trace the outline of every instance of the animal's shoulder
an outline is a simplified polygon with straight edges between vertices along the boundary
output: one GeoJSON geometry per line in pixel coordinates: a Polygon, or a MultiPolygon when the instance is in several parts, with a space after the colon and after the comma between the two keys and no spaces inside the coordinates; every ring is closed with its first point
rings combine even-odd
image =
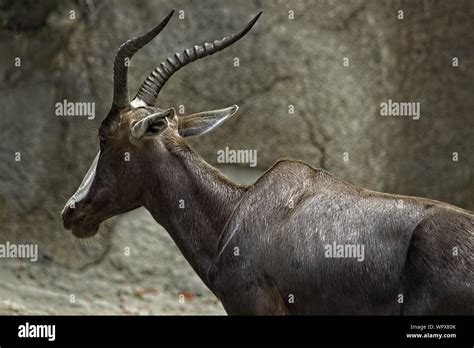
{"type": "Polygon", "coordinates": [[[235,247],[246,248],[248,253],[248,248],[262,248],[262,235],[267,235],[270,241],[270,236],[277,228],[284,228],[284,223],[290,214],[301,210],[304,204],[309,204],[320,191],[332,186],[329,181],[338,181],[335,177],[326,171],[314,168],[304,162],[291,160],[279,160],[270,168],[251,186],[244,192],[222,231],[213,265],[210,271],[209,279],[215,276],[218,269],[226,269],[224,265],[236,262],[252,262],[252,258],[236,260],[232,253],[235,247]]]}
{"type": "Polygon", "coordinates": [[[270,168],[252,185],[244,192],[229,219],[228,223],[224,229],[223,235],[228,234],[232,234],[236,223],[240,229],[245,227],[245,222],[251,222],[257,219],[265,219],[281,206],[283,206],[302,195],[311,195],[316,189],[318,179],[330,174],[322,170],[315,169],[303,162],[291,160],[279,160],[270,168]]]}
{"type": "Polygon", "coordinates": [[[300,186],[304,186],[318,181],[319,180],[323,180],[331,175],[323,170],[314,168],[304,162],[286,159],[283,159],[278,161],[263,174],[250,188],[249,192],[269,189],[269,187],[274,189],[273,191],[279,188],[300,186]],[[273,185],[279,185],[276,187],[273,185]]]}
{"type": "Polygon", "coordinates": [[[319,195],[326,191],[330,194],[337,189],[338,183],[338,179],[326,171],[314,168],[303,162],[291,160],[280,160],[264,173],[254,184],[247,188],[246,192],[242,196],[231,217],[239,221],[248,221],[261,218],[265,219],[269,216],[274,216],[280,212],[283,206],[292,206],[298,202],[306,201],[319,195]]]}

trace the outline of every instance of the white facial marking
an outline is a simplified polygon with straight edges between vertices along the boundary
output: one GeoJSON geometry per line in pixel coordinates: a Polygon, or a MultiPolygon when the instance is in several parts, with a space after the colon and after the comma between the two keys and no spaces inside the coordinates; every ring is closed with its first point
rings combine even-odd
{"type": "Polygon", "coordinates": [[[148,106],[147,105],[143,100],[136,98],[135,99],[134,98],[130,104],[131,106],[135,108],[144,106],[148,106]]]}
{"type": "Polygon", "coordinates": [[[96,169],[100,154],[99,151],[96,156],[89,169],[84,177],[82,182],[77,190],[71,197],[66,204],[66,206],[70,206],[74,203],[78,202],[85,198],[90,189],[96,173],[96,169]]]}

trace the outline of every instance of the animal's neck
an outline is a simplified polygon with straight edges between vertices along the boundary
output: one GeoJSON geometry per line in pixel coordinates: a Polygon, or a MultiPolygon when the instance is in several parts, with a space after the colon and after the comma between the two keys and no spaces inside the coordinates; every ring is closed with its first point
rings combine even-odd
{"type": "Polygon", "coordinates": [[[218,170],[212,167],[190,149],[186,147],[181,151],[169,152],[169,160],[151,164],[150,182],[147,188],[145,207],[149,210],[157,222],[167,230],[187,260],[205,283],[210,287],[207,280],[207,272],[213,259],[221,232],[245,188],[246,187],[236,185],[220,174],[218,170]]]}

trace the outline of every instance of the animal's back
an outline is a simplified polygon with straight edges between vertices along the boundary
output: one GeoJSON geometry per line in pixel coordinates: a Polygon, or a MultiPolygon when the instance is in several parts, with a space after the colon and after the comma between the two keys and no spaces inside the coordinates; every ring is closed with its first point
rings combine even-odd
{"type": "Polygon", "coordinates": [[[399,314],[403,312],[404,298],[399,295],[407,296],[404,281],[406,261],[414,231],[420,222],[441,210],[450,213],[450,209],[442,207],[441,203],[424,199],[375,193],[355,187],[322,170],[317,170],[301,162],[293,161],[280,161],[262,176],[244,195],[223,233],[218,249],[220,253],[216,261],[216,267],[225,270],[235,280],[240,277],[253,282],[249,287],[270,286],[285,303],[287,309],[290,313],[347,314],[399,314]]]}

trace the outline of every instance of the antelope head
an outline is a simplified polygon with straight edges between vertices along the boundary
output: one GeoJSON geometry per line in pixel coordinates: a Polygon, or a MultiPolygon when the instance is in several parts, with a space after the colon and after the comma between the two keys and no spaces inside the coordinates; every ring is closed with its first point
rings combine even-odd
{"type": "MultiPolygon", "coordinates": [[[[127,83],[128,64],[133,55],[161,32],[173,15],[173,10],[159,25],[144,35],[128,40],[119,47],[114,63],[114,89],[112,106],[108,114],[99,127],[100,149],[78,189],[67,202],[62,212],[64,228],[72,230],[73,235],[79,238],[86,238],[95,235],[102,221],[144,205],[143,199],[146,188],[139,185],[146,182],[147,170],[147,163],[153,162],[157,165],[165,167],[170,156],[169,149],[162,144],[166,139],[179,143],[183,137],[201,135],[211,130],[236,113],[237,106],[185,116],[176,116],[174,108],[160,108],[154,104],[162,88],[172,75],[187,64],[222,50],[239,40],[250,30],[260,16],[261,12],[256,16],[239,32],[231,36],[176,53],[163,62],[148,76],[139,89],[134,99],[130,101],[127,83]],[[130,161],[124,160],[124,156],[134,159],[130,161]]],[[[165,168],[168,172],[173,169],[165,168]]]]}

